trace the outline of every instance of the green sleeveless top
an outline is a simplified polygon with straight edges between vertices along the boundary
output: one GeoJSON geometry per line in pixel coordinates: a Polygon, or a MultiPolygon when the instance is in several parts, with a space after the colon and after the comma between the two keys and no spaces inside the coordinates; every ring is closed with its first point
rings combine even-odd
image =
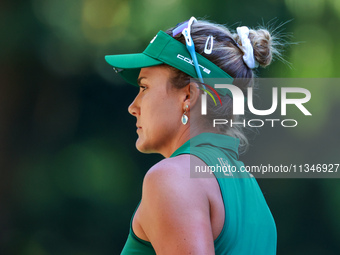
{"type": "MultiPolygon", "coordinates": [[[[277,233],[274,220],[263,195],[254,177],[245,172],[239,173],[234,169],[239,170],[243,164],[238,158],[238,152],[239,140],[229,136],[211,133],[202,133],[186,142],[170,156],[173,157],[183,154],[191,154],[196,156],[205,162],[209,166],[228,166],[233,167],[234,172],[215,171],[214,173],[219,184],[224,204],[225,212],[225,222],[221,232],[214,242],[215,250],[216,255],[223,254],[244,255],[248,254],[267,255],[276,254],[277,233]]],[[[120,255],[147,255],[156,254],[151,243],[138,238],[133,232],[132,225],[133,214],[130,224],[130,231],[125,245],[120,255]]]]}

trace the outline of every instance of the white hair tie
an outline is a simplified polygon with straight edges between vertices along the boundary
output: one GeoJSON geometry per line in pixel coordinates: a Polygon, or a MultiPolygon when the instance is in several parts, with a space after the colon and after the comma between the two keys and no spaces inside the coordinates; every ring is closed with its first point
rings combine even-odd
{"type": "Polygon", "coordinates": [[[237,27],[237,33],[240,38],[242,45],[241,47],[240,45],[240,49],[244,52],[243,59],[247,66],[252,69],[256,68],[260,65],[259,64],[255,59],[254,55],[254,51],[251,43],[249,37],[249,28],[245,26],[241,26],[243,27],[237,27]]]}

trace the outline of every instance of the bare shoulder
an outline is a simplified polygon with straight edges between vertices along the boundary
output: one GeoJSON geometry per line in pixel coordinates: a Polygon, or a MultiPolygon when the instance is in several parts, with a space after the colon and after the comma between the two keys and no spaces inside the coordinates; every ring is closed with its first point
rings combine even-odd
{"type": "MultiPolygon", "coordinates": [[[[143,184],[143,195],[147,195],[149,190],[165,193],[168,192],[178,192],[178,189],[183,190],[187,185],[190,181],[190,155],[181,155],[174,158],[168,158],[163,160],[159,162],[150,169],[145,176],[143,184]]],[[[153,192],[149,194],[153,196],[153,192]]]]}
{"type": "Polygon", "coordinates": [[[209,215],[209,211],[212,193],[219,194],[219,189],[214,178],[192,178],[190,175],[190,168],[192,164],[204,165],[204,162],[197,158],[189,154],[185,154],[172,158],[164,159],[152,167],[145,176],[143,183],[143,187],[141,205],[142,208],[148,208],[148,214],[152,211],[159,213],[163,211],[172,212],[174,217],[179,212],[183,217],[184,211],[198,211],[206,213],[209,215]]]}
{"type": "Polygon", "coordinates": [[[186,154],[171,158],[167,158],[162,160],[149,169],[145,177],[145,180],[147,180],[155,178],[161,178],[175,176],[179,177],[180,176],[184,177],[186,176],[190,177],[190,172],[188,171],[190,166],[190,155],[186,154]]]}
{"type": "Polygon", "coordinates": [[[207,189],[204,184],[206,180],[190,177],[190,165],[192,156],[188,155],[181,155],[174,158],[164,159],[152,167],[147,173],[144,179],[143,185],[142,200],[140,206],[140,224],[145,234],[154,247],[157,253],[164,254],[186,254],[190,252],[197,254],[212,254],[213,250],[213,236],[211,228],[210,215],[210,204],[207,189]]]}
{"type": "Polygon", "coordinates": [[[176,193],[185,191],[186,192],[194,191],[193,194],[187,193],[187,195],[195,196],[195,194],[200,196],[203,194],[198,194],[205,190],[199,187],[206,184],[206,180],[199,178],[191,178],[190,173],[194,165],[204,165],[204,162],[198,158],[192,155],[186,154],[172,158],[168,158],[163,160],[159,162],[150,169],[145,176],[143,186],[143,190],[147,191],[149,189],[165,192],[172,191],[176,193]]]}

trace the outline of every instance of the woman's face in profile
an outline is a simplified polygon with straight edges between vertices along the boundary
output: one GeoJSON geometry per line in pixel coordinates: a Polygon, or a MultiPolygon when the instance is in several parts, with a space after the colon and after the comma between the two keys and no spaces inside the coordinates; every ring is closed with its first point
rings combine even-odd
{"type": "Polygon", "coordinates": [[[155,67],[142,68],[138,78],[140,89],[138,94],[128,109],[129,113],[136,117],[136,122],[138,138],[136,142],[136,146],[139,151],[145,153],[160,153],[165,155],[161,152],[167,150],[175,138],[181,125],[181,117],[183,113],[183,107],[186,97],[183,91],[172,88],[169,79],[171,74],[171,70],[163,66],[153,66],[155,67]]]}

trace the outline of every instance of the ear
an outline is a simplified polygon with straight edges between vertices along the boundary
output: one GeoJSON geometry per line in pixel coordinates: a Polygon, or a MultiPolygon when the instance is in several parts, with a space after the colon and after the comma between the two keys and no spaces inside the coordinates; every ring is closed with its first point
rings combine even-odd
{"type": "Polygon", "coordinates": [[[183,102],[182,109],[184,110],[186,109],[186,105],[188,105],[188,107],[187,111],[194,107],[197,103],[200,95],[200,90],[197,83],[193,82],[190,82],[184,89],[186,96],[185,100],[183,102]]]}

